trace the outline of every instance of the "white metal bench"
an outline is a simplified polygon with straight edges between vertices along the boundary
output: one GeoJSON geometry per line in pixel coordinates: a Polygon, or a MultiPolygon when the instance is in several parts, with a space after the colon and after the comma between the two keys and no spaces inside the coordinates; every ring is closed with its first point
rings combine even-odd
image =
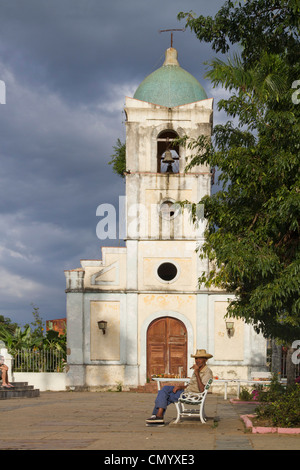
{"type": "Polygon", "coordinates": [[[205,401],[208,391],[214,379],[210,379],[206,385],[203,392],[199,393],[191,392],[183,392],[180,397],[177,403],[175,403],[177,411],[177,417],[174,423],[177,423],[184,417],[198,416],[203,424],[206,423],[206,417],[204,409],[205,401]],[[191,405],[197,406],[198,408],[188,409],[184,406],[191,405]]]}

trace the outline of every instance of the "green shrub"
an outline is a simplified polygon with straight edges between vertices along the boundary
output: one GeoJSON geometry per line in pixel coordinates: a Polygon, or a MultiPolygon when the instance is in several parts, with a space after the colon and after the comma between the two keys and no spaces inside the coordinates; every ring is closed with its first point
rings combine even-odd
{"type": "Polygon", "coordinates": [[[285,391],[278,393],[274,401],[267,403],[261,405],[255,410],[258,418],[267,418],[273,426],[290,428],[291,427],[300,427],[300,384],[296,384],[285,391]]]}
{"type": "Polygon", "coordinates": [[[239,399],[243,401],[249,401],[253,399],[253,396],[251,392],[249,392],[247,388],[243,387],[242,388],[239,395],[239,399]]]}
{"type": "Polygon", "coordinates": [[[278,375],[277,374],[273,374],[271,380],[270,386],[266,389],[260,388],[259,385],[257,389],[258,393],[258,394],[257,398],[259,402],[272,402],[274,401],[285,393],[285,389],[280,383],[278,379],[278,375]]]}

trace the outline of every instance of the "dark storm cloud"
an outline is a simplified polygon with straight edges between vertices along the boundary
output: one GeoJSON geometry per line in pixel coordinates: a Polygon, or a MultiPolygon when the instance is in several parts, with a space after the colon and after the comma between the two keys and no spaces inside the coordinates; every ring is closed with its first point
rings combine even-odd
{"type": "MultiPolygon", "coordinates": [[[[92,101],[103,93],[110,83],[119,83],[135,79],[139,82],[156,67],[170,41],[168,33],[158,34],[159,29],[174,28],[184,28],[184,22],[177,21],[177,13],[181,10],[194,10],[207,13],[215,12],[217,4],[221,5],[223,1],[206,2],[202,0],[194,1],[154,0],[150,1],[132,0],[112,0],[108,1],[90,0],[53,0],[19,1],[13,0],[9,2],[2,2],[2,14],[0,20],[2,35],[5,39],[2,55],[7,63],[12,65],[22,79],[38,86],[43,83],[51,90],[63,95],[64,99],[92,101]]],[[[199,65],[208,58],[210,53],[209,47],[200,43],[188,29],[185,33],[175,33],[175,43],[184,59],[184,65],[199,73],[199,65]]]]}
{"type": "MultiPolygon", "coordinates": [[[[224,2],[215,0],[208,3],[203,0],[144,0],[9,0],[0,0],[0,79],[6,83],[6,105],[0,105],[0,219],[1,226],[0,245],[0,313],[22,324],[31,321],[31,303],[39,306],[44,319],[65,316],[65,286],[64,269],[72,269],[80,266],[80,259],[101,258],[100,245],[113,244],[112,240],[101,242],[96,235],[96,209],[100,203],[111,203],[117,207],[119,195],[125,194],[124,182],[114,174],[107,163],[117,138],[125,139],[125,132],[123,108],[126,95],[132,96],[139,83],[150,73],[162,65],[165,50],[170,44],[170,35],[157,31],[168,28],[183,28],[184,24],[177,21],[177,12],[193,10],[197,13],[214,14],[224,2]]],[[[201,44],[190,31],[174,34],[174,45],[178,50],[180,64],[199,79],[210,95],[209,83],[203,79],[204,69],[203,62],[213,56],[208,45],[201,44]]]]}

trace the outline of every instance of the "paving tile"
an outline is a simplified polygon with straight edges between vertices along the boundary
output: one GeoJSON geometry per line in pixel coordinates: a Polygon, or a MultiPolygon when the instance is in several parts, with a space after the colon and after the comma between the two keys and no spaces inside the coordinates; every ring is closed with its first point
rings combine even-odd
{"type": "MultiPolygon", "coordinates": [[[[300,436],[254,435],[245,432],[245,427],[240,418],[241,410],[238,405],[234,405],[215,394],[211,394],[207,397],[206,412],[210,420],[204,425],[197,419],[192,421],[187,420],[175,425],[176,409],[174,405],[168,407],[165,418],[167,425],[161,428],[153,429],[145,426],[145,420],[152,412],[155,396],[149,393],[75,392],[41,392],[40,397],[27,399],[1,400],[0,405],[0,450],[10,449],[55,450],[67,449],[92,450],[131,450],[175,451],[222,450],[279,449],[300,450],[300,436]]],[[[243,413],[252,412],[254,406],[242,409],[243,413]]]]}
{"type": "Polygon", "coordinates": [[[247,437],[241,436],[237,436],[233,437],[223,437],[216,439],[215,450],[253,450],[251,443],[247,437]]]}

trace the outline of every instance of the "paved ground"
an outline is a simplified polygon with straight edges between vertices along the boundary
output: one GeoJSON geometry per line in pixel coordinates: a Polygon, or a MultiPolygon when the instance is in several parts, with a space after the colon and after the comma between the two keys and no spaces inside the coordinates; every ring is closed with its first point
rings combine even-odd
{"type": "MultiPolygon", "coordinates": [[[[253,405],[233,405],[221,396],[208,394],[206,404],[206,413],[210,419],[203,426],[197,418],[177,424],[172,423],[176,413],[175,406],[171,404],[166,413],[166,426],[154,429],[145,426],[145,420],[151,413],[156,395],[151,393],[107,392],[41,392],[41,397],[35,398],[0,400],[0,450],[96,450],[124,452],[134,450],[162,451],[229,450],[300,450],[300,435],[255,435],[245,431],[244,425],[239,416],[244,413],[253,411],[253,405]]],[[[106,452],[109,458],[113,454],[106,452]]]]}

